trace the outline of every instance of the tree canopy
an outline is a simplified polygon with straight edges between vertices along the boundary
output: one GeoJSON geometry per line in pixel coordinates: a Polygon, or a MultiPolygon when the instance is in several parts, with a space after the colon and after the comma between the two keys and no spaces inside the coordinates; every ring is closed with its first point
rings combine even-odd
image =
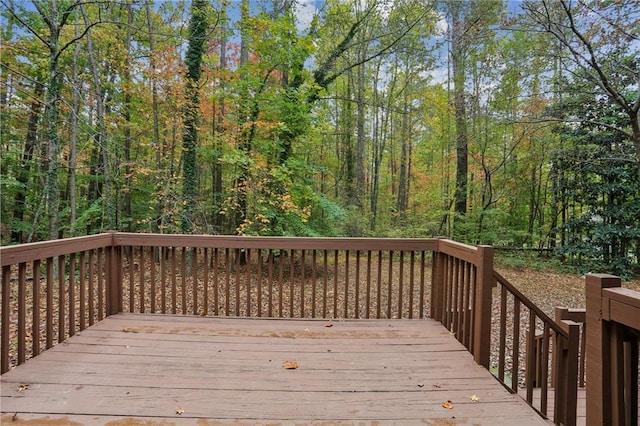
{"type": "Polygon", "coordinates": [[[640,2],[576,0],[511,2],[496,0],[424,1],[410,0],[242,0],[145,1],[98,2],[91,0],[2,0],[0,99],[2,244],[6,244],[94,233],[114,229],[138,232],[334,236],[449,236],[466,242],[553,250],[584,270],[630,274],[637,270],[640,247],[640,2]]]}

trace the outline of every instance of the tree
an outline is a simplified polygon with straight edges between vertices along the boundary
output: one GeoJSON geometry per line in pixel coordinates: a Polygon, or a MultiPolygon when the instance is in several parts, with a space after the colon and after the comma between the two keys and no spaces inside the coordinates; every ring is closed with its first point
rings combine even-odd
{"type": "Polygon", "coordinates": [[[539,29],[548,33],[561,45],[567,54],[557,58],[563,68],[576,78],[588,83],[588,90],[596,89],[600,94],[619,106],[627,119],[618,123],[610,124],[629,138],[634,148],[638,173],[640,177],[640,60],[640,38],[638,31],[638,22],[640,22],[640,4],[638,0],[619,2],[603,2],[583,0],[562,0],[556,1],[542,0],[540,1],[527,1],[522,5],[528,16],[539,29]],[[631,83],[615,77],[622,69],[631,79],[631,83]],[[636,90],[630,90],[634,85],[636,90]]]}
{"type": "Polygon", "coordinates": [[[185,58],[185,62],[187,70],[185,92],[186,101],[184,115],[183,146],[182,158],[183,168],[183,197],[182,232],[191,234],[195,229],[194,212],[197,200],[197,171],[196,152],[198,137],[199,109],[200,102],[199,91],[199,82],[202,70],[202,61],[208,29],[208,16],[207,0],[193,0],[191,7],[191,15],[188,34],[188,46],[185,58]]]}

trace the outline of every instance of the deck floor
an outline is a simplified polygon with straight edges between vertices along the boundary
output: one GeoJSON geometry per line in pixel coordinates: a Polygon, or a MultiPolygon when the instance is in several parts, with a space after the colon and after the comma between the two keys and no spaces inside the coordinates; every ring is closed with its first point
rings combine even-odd
{"type": "Polygon", "coordinates": [[[353,320],[328,322],[324,320],[248,319],[133,314],[120,314],[108,318],[74,336],[65,342],[1,376],[1,400],[2,424],[107,424],[111,425],[228,424],[295,425],[312,424],[433,424],[437,425],[466,424],[509,425],[547,424],[518,396],[509,394],[486,370],[476,365],[471,356],[444,327],[432,320],[353,320]],[[298,369],[284,369],[285,361],[297,361],[298,369]],[[443,407],[448,400],[451,408],[443,407]]]}

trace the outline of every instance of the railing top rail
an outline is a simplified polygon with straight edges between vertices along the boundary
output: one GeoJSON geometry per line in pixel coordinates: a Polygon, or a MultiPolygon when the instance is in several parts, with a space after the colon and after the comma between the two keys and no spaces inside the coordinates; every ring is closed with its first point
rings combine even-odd
{"type": "Polygon", "coordinates": [[[153,246],[211,248],[228,248],[276,249],[331,250],[335,249],[346,250],[368,250],[375,251],[379,250],[432,251],[437,249],[437,239],[377,238],[343,238],[331,237],[327,238],[309,237],[275,237],[253,236],[204,235],[156,234],[114,233],[114,245],[153,246]]]}
{"type": "Polygon", "coordinates": [[[528,308],[532,311],[543,321],[548,324],[553,331],[561,335],[568,340],[569,336],[565,329],[560,325],[550,317],[514,286],[509,281],[496,271],[494,269],[494,276],[500,284],[504,286],[528,308]]]}
{"type": "Polygon", "coordinates": [[[112,246],[114,233],[105,233],[101,234],[38,242],[21,244],[13,246],[0,247],[0,263],[2,267],[9,265],[32,261],[37,259],[41,259],[69,254],[87,250],[112,246]]]}
{"type": "Polygon", "coordinates": [[[618,287],[612,288],[606,288],[602,289],[602,313],[603,319],[614,321],[640,331],[640,292],[626,288],[618,287]]]}
{"type": "Polygon", "coordinates": [[[437,240],[438,242],[437,251],[460,259],[471,263],[475,263],[477,259],[478,247],[469,245],[444,238],[441,238],[437,240]]]}

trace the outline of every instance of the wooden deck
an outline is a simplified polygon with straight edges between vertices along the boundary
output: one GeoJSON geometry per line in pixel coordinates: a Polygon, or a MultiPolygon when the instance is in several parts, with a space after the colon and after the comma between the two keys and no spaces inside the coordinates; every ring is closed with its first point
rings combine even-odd
{"type": "Polygon", "coordinates": [[[1,376],[2,424],[146,424],[265,424],[470,424],[505,425],[548,424],[517,396],[511,395],[483,368],[475,364],[470,353],[440,324],[432,320],[354,320],[329,322],[322,320],[205,318],[194,316],[119,314],[108,318],[72,337],[65,342],[1,376]],[[300,367],[288,370],[282,366],[287,361],[296,361],[300,367]],[[452,408],[442,407],[449,400],[452,408]]]}

